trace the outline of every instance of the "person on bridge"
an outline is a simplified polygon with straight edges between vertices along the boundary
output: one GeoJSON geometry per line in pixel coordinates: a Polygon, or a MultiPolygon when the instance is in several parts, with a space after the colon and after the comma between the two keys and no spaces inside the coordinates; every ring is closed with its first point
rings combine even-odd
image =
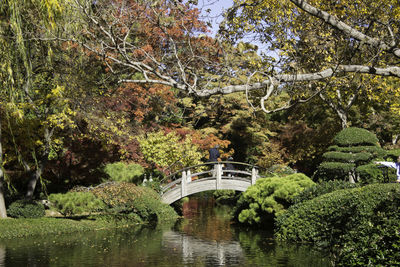
{"type": "Polygon", "coordinates": [[[373,163],[378,164],[391,168],[395,168],[396,170],[397,179],[396,182],[399,183],[400,183],[400,155],[397,159],[397,162],[375,162],[373,163]]]}
{"type": "Polygon", "coordinates": [[[225,165],[224,170],[227,170],[228,171],[227,173],[228,173],[228,177],[232,177],[233,176],[231,172],[229,172],[229,171],[235,170],[235,169],[232,163],[230,162],[233,162],[233,157],[229,156],[227,159],[227,163],[225,165]]]}
{"type": "Polygon", "coordinates": [[[220,154],[218,149],[219,147],[219,145],[215,145],[213,148],[209,149],[209,160],[207,161],[212,162],[217,162],[219,157],[220,157],[220,154]]]}

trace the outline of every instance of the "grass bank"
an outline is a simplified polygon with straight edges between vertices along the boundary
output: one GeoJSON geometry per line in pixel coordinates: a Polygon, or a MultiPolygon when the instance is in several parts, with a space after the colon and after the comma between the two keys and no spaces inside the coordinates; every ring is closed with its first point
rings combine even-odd
{"type": "Polygon", "coordinates": [[[129,226],[137,223],[132,222],[132,224],[122,223],[123,222],[117,224],[100,220],[89,220],[85,219],[81,220],[77,220],[60,218],[45,218],[26,219],[24,218],[13,219],[15,218],[9,218],[0,220],[0,239],[4,239],[21,238],[30,236],[60,234],[66,234],[75,232],[90,231],[119,227],[129,226]]]}
{"type": "Polygon", "coordinates": [[[7,239],[41,235],[58,234],[66,234],[76,232],[91,231],[127,227],[136,225],[155,224],[169,224],[175,221],[179,217],[172,207],[161,202],[159,195],[151,189],[134,185],[130,183],[111,183],[90,190],[86,189],[81,192],[72,191],[65,194],[58,194],[50,195],[49,198],[53,206],[52,208],[62,217],[52,218],[48,217],[34,218],[27,218],[26,214],[33,215],[39,217],[44,215],[44,209],[41,211],[35,205],[20,203],[14,207],[12,213],[18,215],[20,218],[9,218],[0,220],[0,239],[7,239]],[[37,215],[42,211],[43,215],[37,215]]]}

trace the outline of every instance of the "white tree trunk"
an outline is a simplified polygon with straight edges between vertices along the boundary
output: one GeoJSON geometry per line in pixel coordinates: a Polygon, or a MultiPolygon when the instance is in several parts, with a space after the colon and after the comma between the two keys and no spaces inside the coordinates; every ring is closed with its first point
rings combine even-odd
{"type": "Polygon", "coordinates": [[[4,195],[4,180],[3,161],[2,145],[1,140],[1,120],[0,123],[0,218],[6,218],[7,216],[5,204],[4,195]]]}

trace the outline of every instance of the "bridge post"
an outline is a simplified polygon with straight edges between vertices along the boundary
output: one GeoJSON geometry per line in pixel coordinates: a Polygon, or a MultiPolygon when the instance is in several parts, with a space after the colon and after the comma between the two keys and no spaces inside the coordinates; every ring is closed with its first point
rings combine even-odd
{"type": "Polygon", "coordinates": [[[191,172],[190,170],[187,170],[186,174],[187,178],[187,183],[190,183],[192,181],[191,172]]]}
{"type": "Polygon", "coordinates": [[[256,168],[254,166],[252,169],[251,181],[251,185],[254,185],[256,183],[257,177],[257,172],[258,172],[256,168]]]}
{"type": "Polygon", "coordinates": [[[187,180],[186,172],[184,171],[182,172],[181,183],[181,198],[185,197],[187,194],[186,186],[187,180]]]}
{"type": "Polygon", "coordinates": [[[222,164],[219,164],[219,163],[215,165],[216,169],[216,190],[219,190],[221,188],[222,172],[222,164]]]}

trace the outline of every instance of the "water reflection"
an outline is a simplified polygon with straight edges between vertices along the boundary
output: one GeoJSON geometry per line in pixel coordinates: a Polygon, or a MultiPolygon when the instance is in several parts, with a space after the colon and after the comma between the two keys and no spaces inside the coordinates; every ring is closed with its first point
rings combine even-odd
{"type": "Polygon", "coordinates": [[[66,267],[74,266],[97,267],[105,266],[122,267],[151,267],[159,266],[163,267],[210,266],[283,266],[330,266],[322,255],[304,246],[291,246],[287,244],[276,244],[270,234],[257,231],[248,231],[232,226],[229,217],[229,207],[222,207],[214,208],[214,202],[194,199],[185,205],[184,213],[186,218],[173,226],[160,226],[155,228],[143,227],[136,227],[103,231],[10,240],[0,240],[0,266],[12,267],[27,266],[49,266],[66,267]]]}
{"type": "Polygon", "coordinates": [[[5,246],[1,245],[0,246],[0,267],[6,266],[5,265],[5,257],[6,253],[5,246]]]}
{"type": "Polygon", "coordinates": [[[177,232],[171,231],[166,231],[163,235],[163,247],[180,251],[183,263],[188,264],[194,263],[199,257],[204,258],[206,261],[214,266],[220,266],[229,265],[227,266],[237,265],[244,260],[243,252],[239,242],[235,241],[227,242],[215,242],[203,240],[177,232]]]}

